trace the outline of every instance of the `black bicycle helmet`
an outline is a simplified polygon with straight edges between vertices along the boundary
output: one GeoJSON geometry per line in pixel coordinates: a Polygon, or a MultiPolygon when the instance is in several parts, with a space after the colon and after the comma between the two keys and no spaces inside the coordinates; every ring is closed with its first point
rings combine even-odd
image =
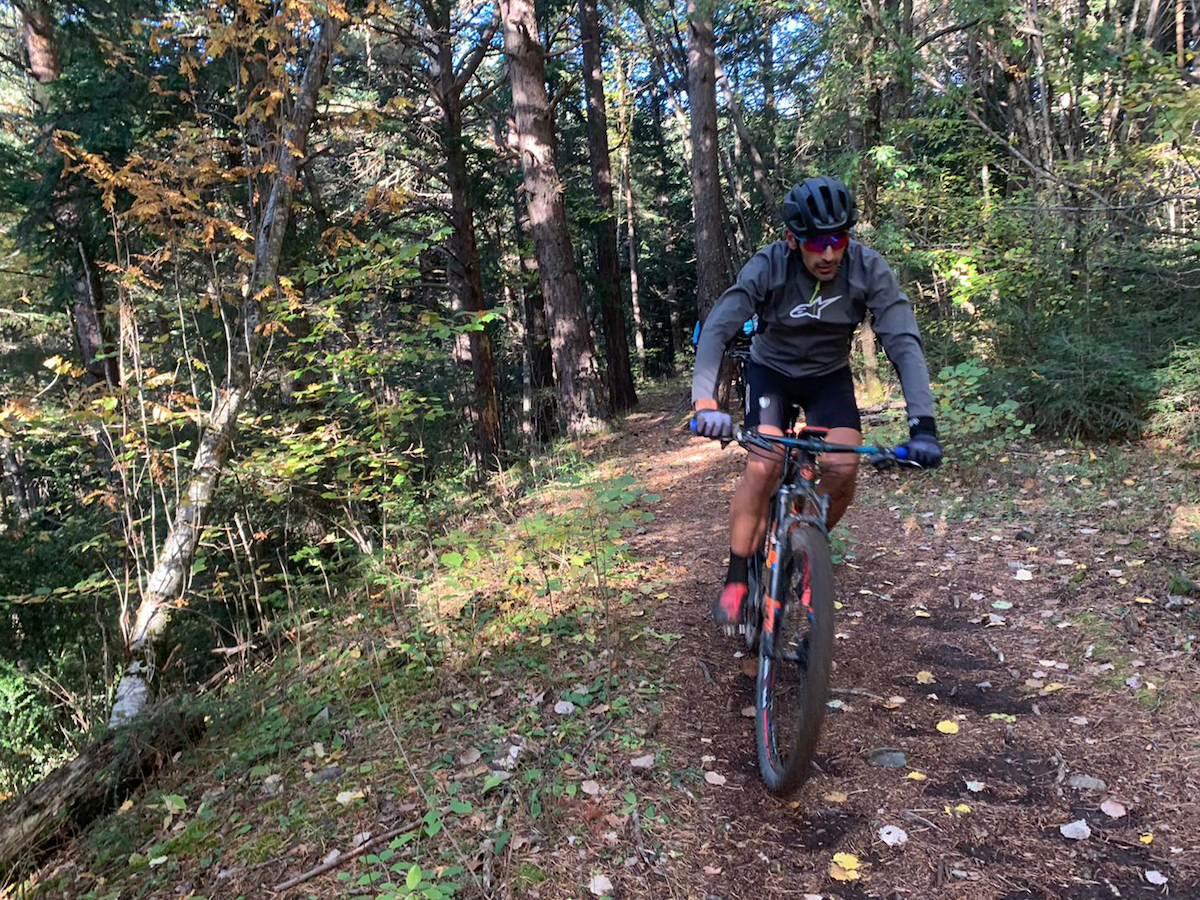
{"type": "Polygon", "coordinates": [[[783,207],[785,221],[791,232],[799,237],[813,237],[852,229],[857,222],[858,212],[853,193],[841,180],[830,176],[809,177],[791,188],[784,200],[783,207]]]}

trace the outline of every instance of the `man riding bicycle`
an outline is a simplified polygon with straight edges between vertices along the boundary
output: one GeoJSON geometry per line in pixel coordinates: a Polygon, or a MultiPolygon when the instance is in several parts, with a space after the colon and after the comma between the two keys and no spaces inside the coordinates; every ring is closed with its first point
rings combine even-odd
{"type": "MultiPolygon", "coordinates": [[[[697,348],[692,391],[697,434],[716,439],[732,438],[732,419],[714,400],[722,357],[727,346],[751,316],[759,317],[746,376],[749,399],[745,427],[780,436],[792,425],[798,409],[803,408],[808,426],[827,429],[829,442],[862,446],[861,424],[849,362],[852,334],[870,311],[874,329],[898,375],[907,405],[910,436],[906,458],[923,467],[936,467],[942,461],[926,362],[913,308],[883,256],[849,238],[858,216],[853,194],[839,178],[811,177],[791,189],[784,201],[785,237],[760,249],[742,269],[735,284],[723,293],[704,322],[697,348]]],[[[713,617],[722,624],[735,625],[748,590],[748,559],[764,541],[769,499],[781,473],[781,457],[756,448],[751,452],[730,507],[730,560],[724,587],[713,607],[713,617]]],[[[858,462],[851,454],[828,454],[820,460],[820,489],[829,496],[828,527],[832,530],[853,498],[858,462]]]]}

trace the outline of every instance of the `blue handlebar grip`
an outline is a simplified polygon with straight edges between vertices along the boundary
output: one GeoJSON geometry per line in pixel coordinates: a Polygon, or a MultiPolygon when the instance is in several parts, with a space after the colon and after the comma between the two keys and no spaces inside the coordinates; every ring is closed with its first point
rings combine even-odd
{"type": "Polygon", "coordinates": [[[905,445],[895,446],[893,451],[897,459],[904,460],[908,458],[908,449],[905,445]]]}
{"type": "Polygon", "coordinates": [[[690,420],[689,427],[690,431],[695,432],[697,431],[697,419],[693,416],[690,420]]]}

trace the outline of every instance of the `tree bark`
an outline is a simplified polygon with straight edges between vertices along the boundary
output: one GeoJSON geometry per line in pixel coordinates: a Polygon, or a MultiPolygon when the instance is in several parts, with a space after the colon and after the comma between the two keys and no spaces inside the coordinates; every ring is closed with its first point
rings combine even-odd
{"type": "Polygon", "coordinates": [[[0,477],[7,486],[6,492],[17,512],[18,521],[25,522],[31,517],[31,506],[20,463],[16,455],[11,438],[7,435],[0,433],[0,477]]]}
{"type": "Polygon", "coordinates": [[[79,261],[71,267],[74,297],[73,309],[75,326],[83,365],[93,383],[102,382],[113,388],[120,383],[117,355],[106,352],[113,346],[110,331],[106,321],[103,285],[96,266],[82,241],[77,241],[79,261]]]}
{"type": "Polygon", "coordinates": [[[570,435],[581,435],[601,428],[606,413],[592,337],[582,297],[565,214],[562,185],[553,153],[553,129],[549,99],[546,92],[543,49],[537,38],[537,24],[532,0],[501,0],[500,7],[503,21],[519,149],[531,226],[537,253],[545,310],[550,334],[559,409],[570,435]]]}
{"type": "Polygon", "coordinates": [[[730,256],[726,238],[720,182],[717,136],[717,116],[715,92],[715,42],[712,17],[712,0],[688,0],[688,93],[691,116],[690,129],[692,152],[691,176],[695,211],[697,270],[697,302],[701,320],[705,318],[730,280],[730,256]]]}
{"type": "Polygon", "coordinates": [[[132,626],[127,633],[129,664],[118,685],[109,726],[119,726],[141,716],[157,683],[171,615],[181,596],[206,514],[223,472],[239,414],[253,384],[265,295],[275,288],[286,227],[311,124],[315,118],[317,98],[342,22],[333,18],[325,18],[307,60],[292,113],[281,142],[275,174],[256,238],[254,266],[245,291],[231,351],[229,374],[201,436],[190,479],[177,506],[173,522],[160,549],[148,579],[132,626]]]}
{"type": "Polygon", "coordinates": [[[617,245],[611,160],[608,143],[607,120],[601,60],[601,45],[596,0],[579,0],[580,33],[583,46],[584,70],[592,186],[599,213],[593,225],[596,245],[598,274],[597,287],[604,325],[609,395],[614,411],[621,412],[635,407],[637,400],[629,359],[628,339],[620,289],[620,266],[617,245]]]}
{"type": "Polygon", "coordinates": [[[74,760],[57,769],[5,808],[0,816],[0,883],[6,883],[36,863],[43,853],[68,835],[77,832],[95,818],[120,803],[142,783],[149,774],[180,751],[195,743],[204,731],[203,716],[185,716],[168,704],[146,712],[146,729],[120,735],[111,734],[105,739],[90,746],[74,760]]]}
{"type": "MultiPolygon", "coordinates": [[[[103,286],[92,254],[80,236],[80,215],[69,189],[58,188],[53,202],[52,213],[55,224],[67,238],[58,248],[66,257],[66,270],[74,296],[73,314],[82,365],[92,382],[103,382],[114,387],[118,382],[117,362],[114,355],[98,361],[97,356],[106,355],[112,343],[104,318],[103,286]]],[[[61,64],[55,40],[55,22],[49,5],[41,0],[31,0],[19,7],[23,18],[25,45],[30,74],[35,80],[34,99],[44,112],[51,97],[45,86],[57,79],[61,73],[61,64]]]]}
{"type": "Polygon", "coordinates": [[[715,74],[722,88],[730,117],[734,123],[740,142],[751,163],[751,169],[756,187],[764,205],[767,220],[771,226],[780,226],[782,222],[773,189],[771,186],[763,158],[745,123],[740,106],[723,67],[718,64],[715,68],[715,74]]]}
{"type": "Polygon", "coordinates": [[[491,340],[486,327],[474,321],[488,311],[483,291],[473,213],[468,193],[469,176],[463,138],[463,91],[491,39],[480,41],[462,64],[459,72],[455,70],[449,7],[430,2],[424,8],[433,32],[426,45],[430,64],[429,78],[432,97],[442,114],[441,140],[445,161],[444,169],[451,199],[448,277],[458,326],[470,325],[470,329],[456,336],[456,357],[473,374],[473,396],[465,408],[473,433],[473,454],[479,474],[498,466],[501,436],[491,340]]]}
{"type": "Polygon", "coordinates": [[[631,302],[633,317],[635,346],[640,368],[644,377],[646,372],[646,350],[641,308],[636,230],[636,212],[634,204],[630,166],[632,149],[632,105],[624,63],[618,54],[617,63],[619,99],[622,111],[621,132],[621,184],[626,216],[627,253],[629,269],[631,302]]]}

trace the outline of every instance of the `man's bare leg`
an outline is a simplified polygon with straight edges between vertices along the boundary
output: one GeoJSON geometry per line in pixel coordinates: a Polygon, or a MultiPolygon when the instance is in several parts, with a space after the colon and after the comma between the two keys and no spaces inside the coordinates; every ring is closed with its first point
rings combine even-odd
{"type": "MultiPolygon", "coordinates": [[[[820,475],[819,491],[829,496],[830,503],[827,518],[827,527],[831,531],[840,520],[854,497],[859,459],[857,454],[839,453],[824,454],[818,459],[820,475]]],[[[830,443],[862,446],[863,440],[861,432],[849,427],[830,428],[827,439],[830,443]]]]}

